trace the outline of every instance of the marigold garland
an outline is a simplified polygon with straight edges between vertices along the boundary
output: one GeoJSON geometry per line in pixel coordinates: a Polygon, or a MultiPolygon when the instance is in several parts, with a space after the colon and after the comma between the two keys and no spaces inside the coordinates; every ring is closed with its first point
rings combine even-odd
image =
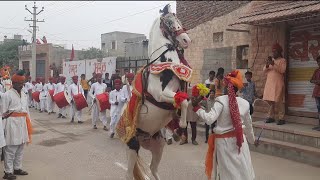
{"type": "Polygon", "coordinates": [[[198,97],[199,95],[205,97],[210,91],[211,90],[204,85],[205,84],[200,83],[198,84],[194,86],[193,85],[192,92],[192,96],[194,97],[198,97]]]}

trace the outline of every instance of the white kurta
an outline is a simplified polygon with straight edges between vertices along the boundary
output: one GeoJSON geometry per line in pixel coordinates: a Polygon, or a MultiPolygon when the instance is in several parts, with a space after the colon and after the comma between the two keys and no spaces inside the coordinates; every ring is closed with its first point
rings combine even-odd
{"type": "Polygon", "coordinates": [[[126,107],[128,102],[129,102],[131,97],[132,97],[132,91],[133,87],[132,86],[127,84],[128,85],[124,85],[121,90],[122,90],[122,92],[124,96],[126,99],[126,101],[123,106],[121,111],[121,115],[123,113],[126,107]]]}
{"type": "Polygon", "coordinates": [[[109,101],[109,102],[111,105],[110,112],[111,120],[110,125],[111,133],[113,133],[115,132],[115,128],[120,118],[121,114],[120,115],[123,106],[126,101],[126,99],[122,90],[120,89],[118,92],[115,88],[114,90],[110,92],[109,101]],[[114,104],[117,102],[118,102],[118,105],[114,104]]]}
{"type": "MultiPolygon", "coordinates": [[[[68,85],[66,84],[62,84],[60,81],[56,86],[55,88],[54,95],[61,92],[69,90],[68,89],[68,85]]],[[[64,108],[59,108],[59,114],[63,114],[61,115],[66,116],[66,107],[62,107],[64,108]]]]}
{"type": "Polygon", "coordinates": [[[92,124],[95,125],[98,118],[101,120],[104,126],[107,126],[107,122],[106,111],[100,112],[98,107],[97,102],[93,103],[93,99],[94,100],[96,95],[103,93],[106,91],[107,85],[104,83],[102,83],[96,82],[92,84],[89,93],[89,95],[92,99],[93,106],[92,109],[92,124]]]}
{"type": "MultiPolygon", "coordinates": [[[[73,83],[74,84],[71,84],[68,88],[68,92],[71,96],[73,100],[73,96],[79,94],[79,93],[84,95],[84,91],[81,85],[77,85],[73,83]]],[[[72,119],[76,116],[77,120],[80,121],[81,121],[82,111],[80,110],[79,112],[76,108],[74,100],[71,104],[70,111],[70,115],[72,119]]]]}
{"type": "MultiPolygon", "coordinates": [[[[10,117],[8,118],[3,120],[3,124],[5,136],[6,144],[9,145],[20,145],[29,141],[28,135],[27,126],[25,117],[10,117]]],[[[27,98],[27,96],[23,93],[21,93],[21,98],[17,91],[12,88],[3,95],[2,102],[3,102],[2,113],[9,111],[29,113],[27,98]]]]}
{"type": "Polygon", "coordinates": [[[52,83],[48,83],[44,85],[44,90],[46,91],[47,97],[47,110],[49,113],[53,112],[55,102],[54,104],[54,102],[49,93],[49,90],[54,90],[56,85],[54,83],[50,84],[52,83]]]}
{"type": "Polygon", "coordinates": [[[25,85],[26,90],[27,88],[28,94],[28,104],[30,108],[33,104],[32,99],[32,91],[34,87],[34,85],[30,82],[26,82],[25,85]]]}
{"type": "MultiPolygon", "coordinates": [[[[252,126],[252,122],[250,114],[249,105],[248,101],[245,100],[237,96],[237,100],[239,108],[242,124],[243,122],[243,129],[245,134],[243,143],[241,149],[240,154],[238,154],[238,148],[236,144],[236,137],[228,138],[217,138],[215,145],[215,155],[216,159],[214,163],[215,164],[214,173],[215,175],[219,174],[221,180],[252,180],[255,178],[255,174],[253,168],[249,149],[248,145],[247,140],[252,144],[254,143],[255,139],[252,126]]],[[[211,109],[211,111],[207,113],[203,109],[199,109],[197,113],[209,126],[217,120],[217,124],[214,129],[214,133],[219,134],[224,134],[234,130],[231,119],[229,107],[228,96],[226,95],[216,97],[214,105],[211,109]]]]}

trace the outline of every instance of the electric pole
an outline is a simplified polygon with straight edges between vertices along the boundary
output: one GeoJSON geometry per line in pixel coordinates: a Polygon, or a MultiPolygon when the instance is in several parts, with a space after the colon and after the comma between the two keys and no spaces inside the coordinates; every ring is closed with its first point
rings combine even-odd
{"type": "Polygon", "coordinates": [[[38,26],[36,25],[38,21],[39,22],[44,22],[44,20],[40,21],[37,19],[37,15],[44,11],[44,7],[42,7],[41,12],[40,10],[37,14],[37,9],[36,2],[34,2],[34,6],[31,8],[33,8],[33,12],[30,11],[27,7],[27,5],[25,5],[25,10],[29,11],[32,16],[33,14],[33,18],[27,20],[25,17],[25,21],[32,21],[33,23],[32,27],[29,23],[29,27],[31,27],[33,28],[32,39],[32,60],[29,65],[30,69],[30,74],[33,80],[35,80],[36,76],[36,31],[38,26]]]}

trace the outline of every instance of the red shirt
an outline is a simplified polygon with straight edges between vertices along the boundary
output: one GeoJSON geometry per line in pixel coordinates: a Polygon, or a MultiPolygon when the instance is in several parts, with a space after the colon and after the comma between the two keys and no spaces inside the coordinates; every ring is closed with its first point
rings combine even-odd
{"type": "MultiPolygon", "coordinates": [[[[315,84],[315,86],[313,92],[312,97],[320,97],[320,85],[315,84]]],[[[320,68],[319,68],[314,71],[311,81],[312,80],[320,80],[320,68]]]]}

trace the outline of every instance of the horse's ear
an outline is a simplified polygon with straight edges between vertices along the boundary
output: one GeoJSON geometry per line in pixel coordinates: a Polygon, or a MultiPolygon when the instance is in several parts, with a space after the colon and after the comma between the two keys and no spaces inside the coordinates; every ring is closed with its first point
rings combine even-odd
{"type": "Polygon", "coordinates": [[[158,11],[163,14],[162,15],[162,16],[166,16],[165,15],[172,12],[170,6],[170,4],[167,4],[163,9],[163,10],[158,11]]]}

